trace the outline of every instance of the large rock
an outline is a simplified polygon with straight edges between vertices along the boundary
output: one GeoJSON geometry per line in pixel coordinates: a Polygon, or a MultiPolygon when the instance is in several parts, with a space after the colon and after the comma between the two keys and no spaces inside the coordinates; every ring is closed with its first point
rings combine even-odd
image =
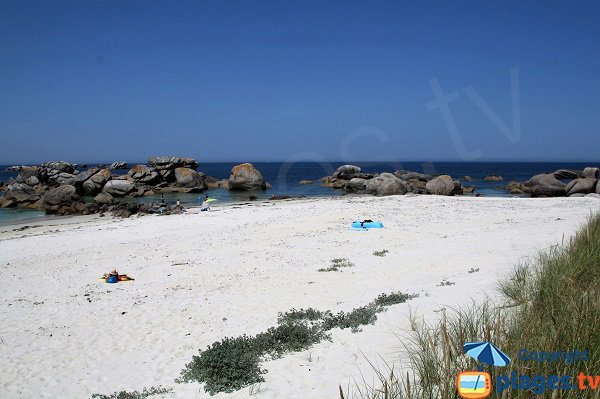
{"type": "Polygon", "coordinates": [[[595,167],[586,167],[583,171],[583,177],[596,178],[600,177],[599,172],[599,168],[595,167]]]}
{"type": "Polygon", "coordinates": [[[36,191],[29,185],[25,183],[18,183],[14,182],[16,183],[9,184],[4,195],[5,200],[11,200],[16,203],[31,203],[36,201],[40,199],[40,197],[36,191]]]}
{"type": "Polygon", "coordinates": [[[105,192],[103,192],[94,197],[94,201],[99,204],[108,204],[113,202],[113,196],[105,192]]]}
{"type": "Polygon", "coordinates": [[[192,169],[196,170],[198,166],[198,162],[191,158],[174,157],[162,156],[157,157],[150,157],[147,162],[152,166],[158,171],[169,170],[173,170],[179,167],[183,167],[192,169]]]}
{"type": "Polygon", "coordinates": [[[543,196],[547,197],[562,196],[566,196],[566,185],[556,178],[554,174],[539,174],[534,176],[528,181],[525,184],[528,188],[532,196],[536,197],[543,196]]]}
{"type": "Polygon", "coordinates": [[[154,185],[160,183],[162,180],[162,176],[157,172],[155,168],[144,165],[135,165],[127,174],[136,181],[142,183],[150,185],[154,185]]]}
{"type": "Polygon", "coordinates": [[[204,190],[206,187],[204,180],[205,177],[203,173],[200,173],[192,169],[188,168],[180,167],[175,169],[175,173],[176,185],[180,187],[190,188],[194,188],[198,190],[204,190]]]}
{"type": "Polygon", "coordinates": [[[247,190],[266,189],[266,185],[262,174],[250,163],[243,163],[233,167],[229,179],[229,185],[231,190],[247,190]]]}
{"type": "Polygon", "coordinates": [[[344,190],[347,192],[352,193],[362,192],[366,190],[366,188],[367,180],[360,178],[353,178],[344,186],[344,190]]]}
{"type": "Polygon", "coordinates": [[[78,200],[80,198],[77,194],[75,186],[71,185],[65,185],[51,189],[44,194],[42,199],[44,203],[49,206],[54,206],[68,204],[78,200]]]}
{"type": "Polygon", "coordinates": [[[54,179],[53,179],[56,184],[61,185],[73,185],[75,181],[76,175],[74,174],[63,172],[58,173],[60,174],[55,175],[54,179]]]}
{"type": "Polygon", "coordinates": [[[83,195],[90,196],[94,196],[101,192],[104,186],[112,177],[110,171],[107,169],[101,169],[87,178],[82,184],[81,191],[83,195]]]}
{"type": "Polygon", "coordinates": [[[427,182],[426,187],[427,191],[431,194],[438,195],[451,195],[455,187],[454,182],[451,176],[447,175],[440,175],[427,182]]]}
{"type": "Polygon", "coordinates": [[[355,174],[361,173],[361,168],[357,166],[351,165],[342,165],[344,166],[340,166],[334,173],[332,177],[340,179],[349,180],[353,178],[354,177],[356,177],[355,174]]]}
{"type": "Polygon", "coordinates": [[[571,196],[575,194],[585,194],[594,193],[596,188],[597,182],[598,180],[595,178],[590,177],[586,178],[581,178],[575,179],[568,183],[566,187],[565,186],[565,191],[567,196],[571,196]]]}
{"type": "Polygon", "coordinates": [[[30,186],[32,186],[32,187],[37,185],[40,183],[39,179],[35,176],[30,176],[26,179],[25,183],[30,186]]]}
{"type": "Polygon", "coordinates": [[[405,195],[410,188],[406,183],[391,173],[381,173],[380,175],[367,181],[366,186],[366,193],[379,196],[398,195],[405,195]]]}
{"type": "Polygon", "coordinates": [[[110,180],[103,186],[102,192],[112,195],[114,197],[124,197],[135,189],[135,185],[131,182],[127,180],[110,180]]]}
{"type": "Polygon", "coordinates": [[[110,171],[111,170],[117,170],[128,169],[128,165],[127,162],[122,161],[118,161],[113,163],[109,166],[110,171]]]}
{"type": "Polygon", "coordinates": [[[78,190],[80,190],[85,182],[98,172],[100,170],[97,168],[91,168],[87,170],[80,173],[75,176],[73,184],[78,190]]]}

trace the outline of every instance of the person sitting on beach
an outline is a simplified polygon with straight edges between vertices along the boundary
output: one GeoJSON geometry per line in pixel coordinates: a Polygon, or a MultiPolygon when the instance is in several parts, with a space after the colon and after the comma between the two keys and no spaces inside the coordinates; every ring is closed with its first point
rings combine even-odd
{"type": "Polygon", "coordinates": [[[120,281],[127,281],[134,280],[134,279],[125,274],[120,275],[115,268],[114,270],[107,274],[103,274],[103,279],[104,279],[106,283],[116,283],[120,281]]]}
{"type": "Polygon", "coordinates": [[[114,269],[114,270],[107,274],[104,274],[103,278],[105,279],[106,283],[117,283],[119,280],[119,275],[116,269],[114,269]]]}
{"type": "Polygon", "coordinates": [[[210,202],[207,202],[206,200],[202,203],[200,211],[201,210],[202,211],[209,211],[210,209],[210,202]]]}

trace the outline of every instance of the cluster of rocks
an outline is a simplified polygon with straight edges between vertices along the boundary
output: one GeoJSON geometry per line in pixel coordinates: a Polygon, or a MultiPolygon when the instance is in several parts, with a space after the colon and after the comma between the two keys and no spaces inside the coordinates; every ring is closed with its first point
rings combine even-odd
{"type": "Polygon", "coordinates": [[[536,175],[531,178],[526,182],[509,182],[505,189],[514,194],[528,194],[534,197],[553,197],[562,196],[577,197],[590,196],[600,198],[600,186],[597,181],[600,176],[599,168],[595,167],[586,167],[583,171],[562,169],[556,171],[551,173],[544,173],[536,175]]]}
{"type": "Polygon", "coordinates": [[[333,175],[322,178],[322,186],[337,189],[341,189],[348,193],[370,194],[378,196],[397,195],[403,195],[408,193],[421,194],[452,195],[459,195],[473,192],[474,187],[464,186],[457,180],[448,175],[433,176],[426,174],[404,170],[399,170],[392,173],[385,173],[375,174],[363,173],[360,167],[352,165],[343,165],[337,169],[333,175]]]}
{"type": "MultiPolygon", "coordinates": [[[[200,192],[211,186],[234,190],[253,190],[270,188],[259,171],[250,163],[235,165],[228,180],[217,180],[197,171],[198,162],[192,158],[172,157],[150,157],[147,164],[136,165],[123,175],[113,174],[111,170],[127,168],[126,162],[116,162],[108,167],[94,167],[81,171],[77,169],[77,165],[62,161],[44,163],[38,166],[22,166],[10,167],[12,171],[18,170],[20,174],[6,185],[4,194],[0,199],[0,208],[16,207],[43,210],[50,214],[89,214],[108,211],[123,216],[139,213],[151,213],[154,208],[134,203],[124,205],[115,198],[148,196],[171,192],[186,193],[200,192]]],[[[160,213],[172,211],[163,206],[160,213]]]]}

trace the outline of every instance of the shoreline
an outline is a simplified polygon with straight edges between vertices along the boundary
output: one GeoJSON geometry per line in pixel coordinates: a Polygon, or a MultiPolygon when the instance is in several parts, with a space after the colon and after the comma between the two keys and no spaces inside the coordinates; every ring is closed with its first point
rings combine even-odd
{"type": "MultiPolygon", "coordinates": [[[[345,387],[361,375],[368,381],[377,379],[368,362],[403,363],[397,334],[408,328],[410,313],[427,318],[436,317],[444,307],[458,307],[494,294],[497,279],[519,263],[536,255],[536,251],[561,242],[585,222],[590,213],[600,210],[600,201],[590,198],[512,198],[420,196],[373,197],[367,196],[340,197],[243,203],[200,214],[134,217],[126,219],[69,217],[69,223],[56,223],[21,231],[0,231],[0,279],[8,282],[0,294],[4,322],[0,327],[3,354],[0,370],[6,377],[0,388],[10,397],[82,397],[160,385],[176,389],[167,398],[198,397],[199,383],[179,384],[172,382],[197,351],[227,336],[254,335],[276,325],[277,313],[307,307],[335,312],[361,307],[380,294],[398,291],[421,296],[380,313],[376,323],[355,334],[348,330],[332,329],[332,341],[322,341],[309,349],[263,363],[265,382],[256,388],[256,397],[320,398],[336,395],[338,383],[345,387]],[[98,276],[115,268],[134,277],[136,281],[105,285],[98,276]],[[366,218],[384,221],[384,230],[351,231],[349,222],[366,218]],[[339,272],[317,272],[335,258],[347,258],[355,265],[339,272]],[[385,257],[372,256],[374,251],[389,250],[385,257]],[[469,273],[470,268],[480,268],[478,273],[469,273]]],[[[218,393],[214,398],[247,398],[248,388],[228,394],[218,393]]]]}

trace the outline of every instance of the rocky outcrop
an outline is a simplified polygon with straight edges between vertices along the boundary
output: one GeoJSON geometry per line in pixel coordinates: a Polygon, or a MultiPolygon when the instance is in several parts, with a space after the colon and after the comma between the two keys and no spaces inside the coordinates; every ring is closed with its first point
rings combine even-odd
{"type": "Polygon", "coordinates": [[[110,171],[111,170],[123,170],[128,169],[128,165],[127,162],[122,161],[118,161],[113,163],[109,166],[110,171]]]}
{"type": "Polygon", "coordinates": [[[188,168],[180,167],[175,169],[175,173],[176,185],[180,187],[188,188],[193,189],[196,191],[201,191],[207,188],[204,181],[205,177],[203,173],[200,173],[192,169],[188,168]]]}
{"type": "Polygon", "coordinates": [[[410,189],[409,185],[391,173],[381,173],[380,175],[366,181],[366,187],[365,192],[368,194],[372,194],[378,196],[403,195],[407,193],[410,189]]]}
{"type": "Polygon", "coordinates": [[[565,186],[565,191],[567,196],[572,196],[575,194],[587,194],[595,192],[598,180],[594,177],[589,177],[585,178],[581,178],[575,179],[568,183],[566,187],[565,186]]]}
{"type": "Polygon", "coordinates": [[[566,185],[556,178],[554,174],[539,174],[534,176],[524,184],[528,187],[528,192],[535,197],[545,197],[566,196],[566,185]]]}
{"type": "Polygon", "coordinates": [[[503,179],[503,177],[498,175],[488,175],[483,179],[486,181],[502,181],[503,179]]]}
{"type": "Polygon", "coordinates": [[[261,173],[250,163],[243,163],[245,164],[240,164],[233,167],[229,179],[229,186],[231,190],[249,190],[266,189],[267,186],[261,173]]]}
{"type": "Polygon", "coordinates": [[[127,180],[110,180],[103,186],[102,192],[109,194],[114,197],[123,197],[135,190],[135,185],[131,182],[127,180]]]}
{"type": "Polygon", "coordinates": [[[334,172],[333,177],[338,179],[349,180],[355,177],[356,174],[361,173],[361,168],[357,166],[351,165],[345,165],[341,166],[334,172]]]}
{"type": "Polygon", "coordinates": [[[426,185],[426,189],[430,194],[439,195],[451,195],[455,188],[454,182],[451,176],[447,175],[441,175],[436,177],[429,181],[426,185]]]}

